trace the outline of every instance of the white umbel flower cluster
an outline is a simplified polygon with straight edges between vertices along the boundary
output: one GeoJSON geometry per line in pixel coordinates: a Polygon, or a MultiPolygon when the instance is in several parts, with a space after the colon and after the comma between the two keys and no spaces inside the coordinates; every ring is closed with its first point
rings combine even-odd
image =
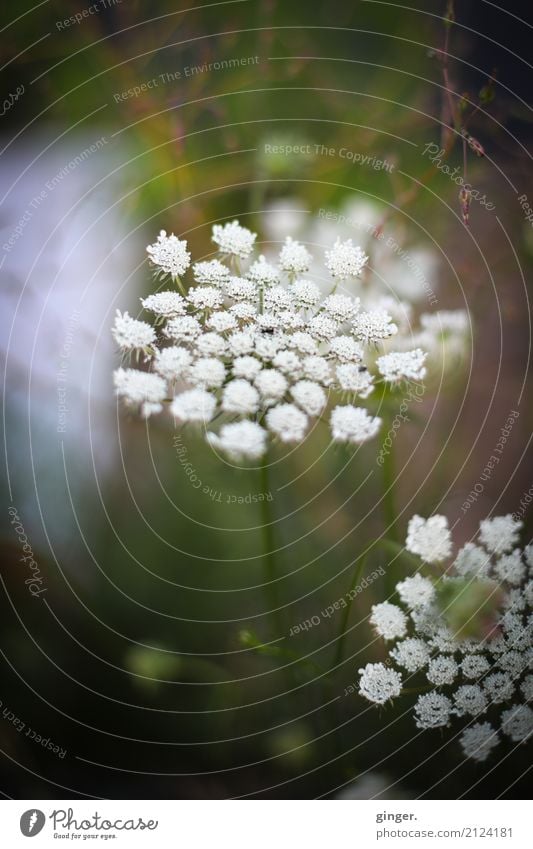
{"type": "Polygon", "coordinates": [[[427,372],[424,365],[427,354],[418,348],[411,351],[390,353],[378,358],[377,362],[377,366],[380,373],[386,382],[395,383],[404,380],[423,380],[427,372]]]}
{"type": "Polygon", "coordinates": [[[168,274],[175,280],[181,277],[186,271],[190,264],[190,254],[187,250],[187,241],[178,239],[174,234],[167,236],[166,230],[161,230],[156,242],[150,245],[146,249],[151,262],[155,269],[157,274],[168,274]]]}
{"type": "Polygon", "coordinates": [[[402,680],[401,676],[398,672],[387,667],[381,663],[372,664],[368,663],[365,668],[358,670],[361,676],[359,683],[360,688],[359,693],[366,698],[371,701],[378,704],[382,704],[400,695],[402,684],[402,680]]]}
{"type": "Polygon", "coordinates": [[[122,313],[117,309],[112,332],[113,336],[120,350],[126,352],[143,352],[147,357],[151,355],[152,347],[156,340],[156,333],[150,324],[132,318],[127,311],[122,313]]]}
{"type": "Polygon", "coordinates": [[[333,277],[343,280],[351,278],[358,277],[361,273],[369,258],[360,247],[353,245],[351,238],[342,243],[341,240],[337,239],[332,249],[326,252],[326,266],[333,277]]]}
{"type": "Polygon", "coordinates": [[[214,225],[212,238],[223,255],[235,256],[241,259],[246,259],[253,251],[256,235],[246,228],[242,227],[237,220],[223,225],[214,225]]]}
{"type": "Polygon", "coordinates": [[[409,522],[406,544],[407,550],[418,555],[425,561],[431,563],[437,563],[449,557],[452,551],[451,536],[446,517],[438,515],[425,519],[415,514],[409,522]]]}
{"type": "MultiPolygon", "coordinates": [[[[189,288],[181,277],[191,263],[185,242],[161,232],[156,243],[147,247],[151,261],[161,272],[179,281],[180,291],[160,291],[140,300],[151,323],[118,313],[113,332],[121,353],[143,355],[151,371],[139,371],[139,386],[155,377],[159,390],[156,401],[148,401],[131,380],[116,378],[116,391],[129,407],[141,407],[144,415],[161,411],[164,401],[177,423],[193,423],[207,429],[216,418],[216,432],[206,434],[210,445],[233,459],[257,459],[265,454],[271,440],[288,445],[303,441],[317,418],[329,423],[332,441],[357,446],[375,438],[382,421],[360,404],[373,394],[376,381],[389,380],[390,369],[375,364],[382,342],[398,333],[398,328],[383,302],[364,311],[358,298],[336,290],[339,281],[360,275],[368,257],[349,240],[326,251],[326,266],[335,279],[332,293],[324,296],[316,284],[300,277],[310,266],[313,258],[305,246],[287,237],[276,262],[264,256],[252,256],[257,235],[234,221],[213,227],[213,241],[219,249],[218,257],[193,264],[189,288]]],[[[403,352],[380,358],[400,357],[393,381],[420,379],[425,374],[423,351],[403,352]]]]}
{"type": "Polygon", "coordinates": [[[114,383],[117,394],[125,399],[127,405],[133,407],[140,408],[142,415],[148,417],[153,413],[162,412],[162,403],[166,395],[166,382],[162,377],[156,374],[128,368],[128,369],[118,368],[114,374],[114,383]]]}
{"type": "Polygon", "coordinates": [[[370,621],[379,636],[386,640],[396,639],[405,635],[407,628],[407,617],[399,606],[386,602],[372,606],[370,621]]]}
{"type": "MultiPolygon", "coordinates": [[[[414,705],[415,724],[421,729],[446,727],[457,717],[465,723],[460,741],[465,757],[484,762],[503,740],[525,744],[533,735],[533,711],[530,705],[533,695],[533,559],[530,545],[523,550],[515,548],[522,524],[509,515],[481,521],[477,543],[465,545],[444,575],[436,582],[417,573],[398,583],[395,589],[401,605],[385,602],[372,607],[370,622],[382,639],[397,641],[388,651],[388,663],[368,664],[361,672],[360,694],[370,701],[380,705],[399,694],[404,686],[420,685],[424,690],[414,705]],[[461,598],[483,598],[488,591],[497,601],[481,637],[464,636],[454,630],[436,601],[439,584],[443,588],[461,586],[461,598]]],[[[409,524],[407,548],[427,562],[440,562],[451,556],[451,540],[445,516],[434,516],[427,520],[415,515],[409,524]]],[[[479,608],[475,606],[469,617],[475,616],[479,608]]],[[[480,610],[481,619],[488,614],[480,610]]]]}
{"type": "Polygon", "coordinates": [[[295,276],[301,274],[306,273],[309,269],[313,257],[305,247],[290,237],[287,237],[279,255],[279,263],[281,270],[295,276]]]}

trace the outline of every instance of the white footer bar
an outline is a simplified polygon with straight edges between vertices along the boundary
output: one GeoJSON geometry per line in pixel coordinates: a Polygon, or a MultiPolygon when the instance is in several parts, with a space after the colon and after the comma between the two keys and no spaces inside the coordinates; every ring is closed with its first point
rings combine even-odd
{"type": "Polygon", "coordinates": [[[524,849],[533,846],[533,830],[528,815],[529,803],[520,801],[284,801],[280,800],[218,801],[142,800],[93,801],[8,800],[0,802],[0,823],[1,845],[6,847],[31,846],[36,848],[69,844],[126,847],[165,847],[240,849],[325,849],[334,845],[337,849],[365,849],[369,846],[430,849],[441,847],[463,847],[467,849],[501,847],[524,849]]]}

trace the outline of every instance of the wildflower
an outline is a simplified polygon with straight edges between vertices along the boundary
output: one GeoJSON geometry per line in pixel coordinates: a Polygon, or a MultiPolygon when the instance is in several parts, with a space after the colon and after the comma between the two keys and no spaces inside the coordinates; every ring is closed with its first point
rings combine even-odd
{"type": "Polygon", "coordinates": [[[289,290],[280,285],[273,285],[264,292],[263,301],[265,312],[270,310],[279,314],[282,311],[290,311],[293,306],[293,299],[289,290]]]}
{"type": "Polygon", "coordinates": [[[425,377],[427,370],[424,366],[427,354],[418,348],[417,349],[405,352],[395,352],[384,355],[377,359],[376,364],[379,371],[385,381],[393,383],[403,380],[412,380],[416,381],[421,380],[425,377]]]}
{"type": "Polygon", "coordinates": [[[200,356],[212,356],[223,357],[226,353],[228,348],[228,344],[224,337],[214,332],[204,332],[200,337],[195,340],[195,352],[200,356]]]}
{"type": "Polygon", "coordinates": [[[254,353],[260,358],[266,362],[271,362],[275,358],[279,351],[285,347],[286,341],[281,334],[266,334],[264,335],[260,334],[255,337],[254,346],[254,353]]]}
{"type": "Polygon", "coordinates": [[[522,560],[520,551],[517,549],[510,554],[504,555],[495,563],[494,571],[501,580],[516,586],[520,584],[524,578],[526,573],[526,568],[522,560]]]}
{"type": "Polygon", "coordinates": [[[458,674],[459,668],[453,657],[441,655],[431,660],[428,667],[427,674],[427,680],[438,686],[449,685],[453,683],[458,674]]]}
{"type": "Polygon", "coordinates": [[[460,739],[460,742],[466,757],[481,762],[485,761],[490,755],[493,748],[499,744],[499,736],[497,731],[487,722],[482,723],[477,723],[465,729],[460,739]]]}
{"type": "Polygon", "coordinates": [[[486,674],[490,668],[490,664],[484,655],[465,655],[461,663],[461,670],[465,678],[470,679],[477,679],[486,674]]]}
{"type": "Polygon", "coordinates": [[[483,679],[483,687],[490,701],[495,704],[509,701],[513,696],[515,689],[514,683],[511,677],[505,673],[501,672],[494,672],[483,679]]]}
{"type": "Polygon", "coordinates": [[[330,420],[333,440],[339,442],[343,442],[355,444],[362,444],[375,436],[381,425],[381,420],[377,417],[371,417],[365,409],[361,408],[357,408],[351,405],[338,406],[333,409],[330,420]]]}
{"type": "Polygon", "coordinates": [[[239,320],[242,320],[244,323],[253,321],[257,315],[257,307],[253,304],[246,302],[234,303],[230,308],[230,312],[239,320]]]}
{"type": "Polygon", "coordinates": [[[165,399],[167,392],[166,382],[160,375],[134,369],[127,369],[119,368],[114,373],[114,383],[117,396],[121,397],[128,406],[133,407],[139,406],[144,403],[158,405],[165,399]]]}
{"type": "Polygon", "coordinates": [[[291,390],[292,397],[300,407],[305,410],[312,416],[318,416],[327,404],[327,396],[323,389],[318,383],[308,380],[301,380],[294,385],[291,390]]]}
{"type": "Polygon", "coordinates": [[[273,360],[274,367],[293,378],[297,378],[301,375],[303,366],[302,362],[299,356],[292,351],[283,350],[278,352],[277,352],[273,360]]]}
{"type": "Polygon", "coordinates": [[[480,525],[480,532],[479,536],[482,543],[489,552],[497,554],[503,554],[511,550],[516,543],[518,539],[519,532],[523,525],[521,521],[514,520],[511,514],[504,516],[483,520],[480,525]]]}
{"type": "Polygon", "coordinates": [[[386,668],[383,663],[377,663],[373,664],[369,663],[363,668],[359,670],[360,677],[359,684],[359,694],[372,702],[378,704],[382,704],[400,695],[402,687],[402,678],[401,674],[394,670],[386,668]]]}
{"type": "Polygon", "coordinates": [[[272,333],[276,330],[281,328],[282,324],[281,318],[274,313],[264,311],[258,315],[256,321],[257,329],[263,333],[272,333]]]}
{"type": "Polygon", "coordinates": [[[370,622],[374,627],[378,635],[382,636],[386,640],[394,639],[405,636],[407,628],[407,619],[405,614],[398,606],[386,602],[371,606],[372,610],[370,618],[370,622]]]}
{"type": "MultiPolygon", "coordinates": [[[[482,637],[460,638],[461,626],[454,632],[447,623],[451,595],[443,612],[437,604],[437,592],[431,580],[417,574],[398,583],[395,588],[400,600],[410,613],[402,629],[400,616],[388,612],[389,605],[377,605],[378,611],[372,610],[371,621],[384,638],[395,640],[393,621],[397,622],[400,639],[389,649],[389,660],[409,672],[425,671],[427,681],[435,688],[419,697],[414,706],[414,718],[418,728],[432,728],[450,724],[452,717],[481,717],[490,709],[495,718],[494,724],[479,722],[464,730],[460,740],[464,755],[480,761],[486,760],[500,740],[499,730],[514,742],[525,742],[533,734],[533,710],[526,704],[533,696],[533,619],[530,612],[532,599],[528,588],[530,581],[523,562],[530,557],[530,551],[515,548],[519,526],[509,515],[481,521],[477,540],[465,545],[438,583],[440,587],[460,586],[458,609],[462,616],[470,620],[481,607],[476,600],[485,598],[486,591],[497,600],[495,607],[489,609],[492,621],[486,624],[482,637]],[[489,553],[478,543],[483,542],[489,553]]],[[[427,561],[439,562],[451,556],[451,541],[446,519],[439,515],[427,520],[415,515],[409,522],[407,548],[427,561]]]]}
{"type": "Polygon", "coordinates": [[[115,340],[121,350],[128,352],[137,350],[149,353],[152,345],[156,340],[156,335],[153,327],[145,322],[134,319],[130,317],[127,311],[123,313],[117,310],[114,324],[112,332],[115,340]]]}
{"type": "Polygon", "coordinates": [[[452,710],[452,703],[448,697],[437,693],[432,692],[419,696],[414,706],[415,720],[418,728],[425,729],[447,726],[449,723],[452,710]]]}
{"type": "Polygon", "coordinates": [[[308,250],[302,245],[290,237],[286,237],[285,242],[279,254],[279,264],[281,269],[291,275],[295,275],[307,272],[310,266],[312,257],[308,250]]]}
{"type": "Polygon", "coordinates": [[[308,331],[315,339],[322,341],[327,341],[336,334],[339,326],[337,322],[323,313],[319,313],[310,320],[308,326],[308,331]]]}
{"type": "Polygon", "coordinates": [[[362,361],[364,352],[362,345],[348,335],[335,337],[331,340],[329,349],[330,355],[342,362],[360,363],[362,361]]]}
{"type": "Polygon", "coordinates": [[[223,383],[226,375],[226,371],[223,363],[215,357],[205,357],[197,359],[189,371],[189,379],[192,384],[204,388],[219,388],[223,383]]]}
{"type": "Polygon", "coordinates": [[[330,294],[323,302],[322,307],[329,316],[336,321],[341,323],[345,323],[351,320],[355,315],[359,309],[359,298],[355,299],[351,297],[340,294],[330,294]]]}
{"type": "MultiPolygon", "coordinates": [[[[512,650],[504,652],[500,655],[497,662],[500,667],[511,674],[514,678],[518,678],[528,664],[528,659],[522,652],[512,650]]],[[[527,636],[527,641],[528,647],[532,644],[532,634],[526,632],[527,636]]]]}
{"type": "Polygon", "coordinates": [[[192,355],[186,348],[178,346],[172,346],[157,351],[154,360],[154,369],[163,377],[170,381],[183,377],[187,372],[192,361],[192,355]]]}
{"type": "Polygon", "coordinates": [[[231,277],[226,284],[225,291],[227,296],[237,302],[242,302],[253,301],[256,295],[256,285],[252,280],[236,277],[231,277]]]}
{"type": "Polygon", "coordinates": [[[458,553],[454,565],[456,573],[464,576],[475,575],[479,577],[486,575],[490,564],[490,556],[481,548],[470,542],[468,542],[458,553]]]}
{"type": "Polygon", "coordinates": [[[254,422],[243,420],[243,421],[223,425],[219,435],[212,433],[208,433],[207,438],[211,445],[236,461],[243,459],[259,459],[264,454],[267,434],[264,429],[254,422]]]}
{"type": "Polygon", "coordinates": [[[162,404],[158,402],[151,402],[145,401],[141,406],[140,412],[142,417],[146,419],[155,414],[160,413],[163,408],[162,404]]]}
{"type": "Polygon", "coordinates": [[[398,665],[404,668],[409,672],[416,672],[426,666],[430,658],[430,651],[426,642],[420,639],[409,637],[398,642],[390,652],[390,656],[395,660],[398,665]]]}
{"type": "Polygon", "coordinates": [[[218,247],[221,253],[235,256],[245,260],[251,253],[254,247],[256,235],[247,229],[239,225],[238,221],[234,220],[233,222],[222,225],[214,225],[212,239],[218,247]]]}
{"type": "Polygon", "coordinates": [[[346,391],[365,400],[372,392],[374,388],[373,383],[373,377],[364,366],[358,366],[351,363],[348,363],[337,366],[336,373],[338,383],[342,391],[346,391]]]}
{"type": "Polygon", "coordinates": [[[251,354],[254,350],[256,340],[256,336],[252,331],[246,330],[232,332],[228,337],[227,346],[231,355],[235,357],[239,357],[251,354]]]}
{"type": "Polygon", "coordinates": [[[533,712],[528,705],[521,704],[515,705],[502,713],[502,731],[515,742],[524,742],[530,737],[533,732],[533,712]]]}
{"type": "Polygon", "coordinates": [[[332,249],[325,252],[326,260],[326,267],[335,278],[344,279],[358,277],[361,273],[368,260],[368,258],[360,247],[353,246],[351,238],[344,242],[337,239],[332,249]]]}
{"type": "Polygon", "coordinates": [[[220,290],[213,286],[199,286],[188,290],[187,299],[196,310],[211,310],[221,308],[223,301],[223,296],[220,290]]]}
{"type": "Polygon", "coordinates": [[[314,338],[309,333],[300,331],[293,334],[288,341],[288,345],[302,354],[315,354],[318,350],[318,345],[314,338]]]}
{"type": "Polygon", "coordinates": [[[398,328],[396,324],[392,322],[391,316],[385,311],[381,310],[376,310],[369,312],[362,312],[358,314],[352,322],[353,332],[357,339],[365,343],[377,343],[390,337],[397,334],[398,328]]]}
{"type": "Polygon", "coordinates": [[[294,304],[300,308],[309,309],[315,306],[319,301],[321,297],[320,289],[314,284],[308,281],[300,280],[294,283],[291,288],[291,293],[294,304]]]}
{"type": "Polygon", "coordinates": [[[225,310],[221,310],[211,314],[206,322],[207,327],[218,333],[222,333],[239,328],[238,327],[238,319],[230,312],[225,310]]]}
{"type": "Polygon", "coordinates": [[[259,391],[247,381],[243,379],[235,379],[228,383],[224,389],[222,399],[222,410],[229,413],[250,414],[257,412],[259,405],[259,391]]]}
{"type": "Polygon", "coordinates": [[[311,355],[304,358],[301,365],[304,375],[308,379],[322,384],[327,387],[332,383],[331,369],[327,361],[324,357],[317,355],[311,355]]]}
{"type": "Polygon", "coordinates": [[[463,310],[440,310],[433,313],[424,313],[421,317],[420,322],[423,329],[443,335],[455,333],[463,333],[468,329],[469,323],[469,317],[467,312],[463,310]]]}
{"type": "Polygon", "coordinates": [[[440,562],[448,557],[451,552],[451,537],[448,527],[447,519],[443,516],[434,516],[427,520],[416,515],[409,521],[406,548],[411,552],[419,555],[426,561],[430,563],[440,562]]]}
{"type": "Polygon", "coordinates": [[[184,298],[176,292],[170,291],[158,292],[140,300],[143,308],[162,318],[167,318],[184,314],[186,310],[186,302],[184,298]]]}
{"type": "Polygon", "coordinates": [[[396,585],[397,592],[400,598],[408,608],[413,609],[419,607],[425,607],[433,601],[435,596],[435,590],[432,582],[418,573],[410,577],[407,577],[396,585]]]}
{"type": "Polygon", "coordinates": [[[164,334],[171,339],[182,342],[190,342],[200,335],[201,331],[201,326],[198,320],[191,316],[186,315],[176,317],[171,319],[167,322],[164,330],[164,334]]]}
{"type": "Polygon", "coordinates": [[[421,330],[396,339],[395,343],[399,346],[412,348],[414,343],[428,352],[428,361],[436,362],[440,361],[442,368],[450,369],[455,367],[464,357],[467,350],[468,335],[470,330],[470,320],[467,312],[463,310],[443,310],[432,313],[425,313],[420,316],[421,330]]]}
{"type": "Polygon", "coordinates": [[[283,443],[298,442],[302,440],[308,425],[308,419],[306,415],[293,404],[286,403],[270,409],[266,415],[266,421],[268,428],[276,434],[283,443]]]}
{"type": "Polygon", "coordinates": [[[152,265],[162,273],[169,274],[175,280],[183,275],[190,265],[190,254],[187,250],[187,241],[178,239],[174,234],[167,236],[166,231],[161,230],[156,242],[146,247],[152,265]]]}
{"type": "Polygon", "coordinates": [[[260,288],[264,288],[275,285],[279,280],[279,272],[276,267],[268,263],[263,255],[260,255],[258,260],[252,264],[247,274],[248,278],[260,288]]]}
{"type": "Polygon", "coordinates": [[[220,260],[214,259],[209,261],[195,263],[193,266],[193,275],[195,280],[198,284],[202,284],[219,288],[223,288],[228,283],[230,276],[230,271],[220,260]]]}
{"type": "Polygon", "coordinates": [[[252,382],[262,369],[262,364],[256,357],[248,356],[238,356],[233,363],[233,373],[235,377],[243,378],[252,382]]]}
{"type": "Polygon", "coordinates": [[[171,414],[179,421],[205,424],[213,417],[216,405],[216,400],[214,396],[203,389],[197,388],[183,392],[174,398],[170,407],[171,414]]]}
{"type": "MultiPolygon", "coordinates": [[[[122,350],[141,353],[151,362],[152,374],[168,382],[176,399],[143,400],[138,409],[144,416],[159,413],[169,404],[176,422],[217,420],[220,440],[210,440],[221,449],[233,444],[235,430],[221,432],[225,424],[258,423],[265,435],[255,444],[266,449],[271,442],[291,444],[306,438],[312,420],[321,417],[332,399],[329,421],[333,441],[355,446],[375,438],[382,421],[354,404],[358,398],[363,402],[372,392],[377,371],[374,345],[399,332],[390,315],[401,314],[390,299],[373,299],[377,308],[360,312],[360,298],[334,291],[324,296],[316,284],[300,277],[308,271],[312,258],[307,248],[290,238],[284,241],[278,263],[252,256],[256,235],[235,221],[213,227],[213,239],[221,255],[192,265],[193,285],[188,287],[180,280],[181,294],[170,291],[154,293],[140,300],[145,310],[151,314],[151,324],[118,313],[113,332],[122,350]],[[247,260],[247,264],[237,275],[226,260],[247,260]]],[[[148,247],[151,262],[162,272],[178,277],[191,264],[185,242],[162,232],[155,244],[148,247]]],[[[336,243],[327,254],[327,267],[336,279],[358,276],[368,258],[350,240],[336,243]]],[[[396,355],[411,362],[413,351],[396,355]]],[[[231,448],[233,458],[240,453],[231,448]]]]}
{"type": "Polygon", "coordinates": [[[256,377],[254,382],[256,387],[259,391],[264,402],[269,406],[282,398],[286,391],[288,384],[287,380],[281,372],[275,369],[262,369],[256,377]]]}
{"type": "Polygon", "coordinates": [[[533,674],[527,674],[520,686],[521,691],[525,700],[530,702],[533,698],[533,674]]]}

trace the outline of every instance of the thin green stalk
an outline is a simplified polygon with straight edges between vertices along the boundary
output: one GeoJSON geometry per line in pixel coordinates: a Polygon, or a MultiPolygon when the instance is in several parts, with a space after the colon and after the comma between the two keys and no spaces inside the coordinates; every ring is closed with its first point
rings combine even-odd
{"type": "MultiPolygon", "coordinates": [[[[339,633],[337,640],[337,645],[333,663],[333,667],[337,666],[341,663],[347,634],[347,629],[353,598],[350,597],[347,605],[344,609],[342,614],[339,633]]],[[[366,555],[361,557],[354,571],[348,594],[353,590],[361,576],[366,560],[366,555]]]]}
{"type": "Polygon", "coordinates": [[[260,468],[260,485],[263,498],[260,502],[261,508],[265,591],[268,607],[272,611],[278,635],[282,636],[285,632],[282,613],[279,600],[278,581],[278,573],[276,561],[272,504],[266,497],[270,492],[268,454],[265,458],[260,468]]]}
{"type": "Polygon", "coordinates": [[[386,528],[387,537],[395,542],[398,542],[397,528],[396,525],[397,519],[394,494],[395,480],[395,470],[394,447],[391,439],[391,445],[389,450],[383,456],[383,462],[382,466],[383,474],[383,511],[386,528]]]}

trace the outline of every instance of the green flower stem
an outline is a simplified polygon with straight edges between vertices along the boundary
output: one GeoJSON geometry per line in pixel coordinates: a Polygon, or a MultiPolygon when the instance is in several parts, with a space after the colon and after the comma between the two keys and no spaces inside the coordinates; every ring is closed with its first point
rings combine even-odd
{"type": "MultiPolygon", "coordinates": [[[[383,454],[382,475],[383,497],[382,501],[383,509],[383,516],[386,538],[382,541],[386,544],[399,546],[400,548],[397,524],[397,517],[395,495],[395,462],[394,443],[391,438],[391,444],[387,452],[383,454]]],[[[395,570],[388,565],[385,576],[384,585],[386,596],[389,597],[394,593],[396,581],[394,576],[395,570]]],[[[386,416],[384,421],[390,423],[390,417],[386,416]]]]}
{"type": "Polygon", "coordinates": [[[180,277],[177,275],[174,279],[174,281],[181,294],[184,296],[186,295],[186,291],[183,283],[180,277]]]}
{"type": "Polygon", "coordinates": [[[266,494],[270,492],[268,454],[266,454],[260,469],[260,480],[261,492],[265,497],[260,501],[261,507],[265,592],[268,607],[272,612],[276,628],[278,632],[277,637],[285,634],[283,618],[279,600],[278,575],[275,552],[274,527],[274,520],[271,501],[267,500],[266,494]]]}
{"type": "Polygon", "coordinates": [[[241,270],[240,258],[236,255],[232,255],[230,258],[230,266],[232,266],[235,271],[236,275],[240,277],[242,273],[241,270]]]}
{"type": "MultiPolygon", "coordinates": [[[[347,606],[344,608],[341,619],[339,634],[333,663],[333,667],[338,666],[342,660],[347,633],[347,628],[353,599],[349,598],[347,606]]],[[[366,554],[359,559],[353,574],[349,590],[349,594],[353,590],[361,576],[366,560],[366,554]]]]}
{"type": "Polygon", "coordinates": [[[382,466],[383,476],[383,512],[386,529],[387,537],[394,542],[398,542],[397,525],[397,518],[394,493],[395,481],[395,469],[394,448],[392,443],[390,449],[384,456],[384,461],[382,466]]]}

